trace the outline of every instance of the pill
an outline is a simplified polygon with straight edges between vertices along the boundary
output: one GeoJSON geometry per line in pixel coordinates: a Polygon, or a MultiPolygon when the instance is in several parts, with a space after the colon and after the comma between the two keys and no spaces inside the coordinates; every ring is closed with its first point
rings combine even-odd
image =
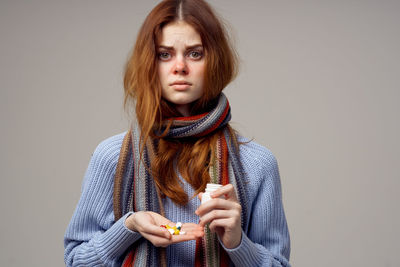
{"type": "Polygon", "coordinates": [[[174,235],[175,231],[175,230],[170,228],[170,229],[167,230],[169,231],[171,235],[174,235]]]}
{"type": "Polygon", "coordinates": [[[172,235],[179,235],[183,234],[182,235],[186,234],[186,232],[182,231],[181,232],[182,224],[181,222],[177,222],[175,226],[172,226],[172,227],[167,224],[165,225],[160,225],[160,227],[167,229],[170,233],[172,235]]]}

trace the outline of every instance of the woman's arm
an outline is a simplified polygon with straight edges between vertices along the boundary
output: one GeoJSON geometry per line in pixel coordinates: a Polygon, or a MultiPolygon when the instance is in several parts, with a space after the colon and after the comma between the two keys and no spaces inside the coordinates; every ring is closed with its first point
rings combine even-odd
{"type": "MultiPolygon", "coordinates": [[[[209,223],[210,230],[217,233],[220,242],[236,266],[290,266],[288,261],[290,252],[290,241],[281,196],[281,191],[280,178],[277,163],[275,158],[267,149],[262,149],[250,157],[253,162],[247,166],[248,171],[249,187],[251,192],[250,201],[252,204],[247,235],[241,228],[241,208],[232,185],[228,184],[212,193],[213,199],[203,204],[197,209],[196,214],[200,216],[200,225],[204,226],[205,224],[209,223]]],[[[246,164],[247,155],[246,153],[242,163],[246,164]]]]}
{"type": "Polygon", "coordinates": [[[269,151],[261,158],[265,158],[257,171],[263,177],[257,194],[254,199],[252,206],[247,234],[242,231],[242,239],[240,245],[233,249],[225,249],[236,266],[271,266],[275,267],[282,266],[290,266],[289,262],[290,250],[290,239],[282,202],[281,185],[279,172],[277,162],[274,156],[269,151]]]}
{"type": "Polygon", "coordinates": [[[64,246],[65,248],[64,259],[67,266],[92,266],[103,265],[112,266],[121,265],[117,261],[129,246],[141,237],[139,233],[129,230],[124,223],[127,216],[131,215],[131,213],[126,214],[115,223],[112,204],[113,186],[114,176],[122,141],[123,135],[117,135],[104,141],[98,146],[93,154],[88,167],[82,187],[82,194],[64,237],[64,246]]]}
{"type": "Polygon", "coordinates": [[[64,239],[65,252],[64,259],[67,266],[96,266],[100,265],[113,266],[121,266],[120,258],[129,246],[143,236],[156,246],[164,247],[175,243],[188,241],[203,236],[203,229],[196,224],[184,223],[181,228],[187,234],[174,236],[159,225],[166,224],[173,225],[174,223],[154,212],[146,212],[128,213],[114,223],[113,200],[114,177],[122,141],[124,135],[122,134],[110,138],[102,142],[95,150],[88,167],[83,184],[81,197],[66,232],[64,239]]]}

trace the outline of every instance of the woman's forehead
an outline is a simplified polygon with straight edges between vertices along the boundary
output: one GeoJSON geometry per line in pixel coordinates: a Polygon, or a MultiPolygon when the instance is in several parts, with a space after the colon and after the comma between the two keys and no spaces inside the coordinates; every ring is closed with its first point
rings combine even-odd
{"type": "Polygon", "coordinates": [[[182,46],[189,47],[199,45],[203,44],[202,43],[200,35],[191,25],[187,23],[182,21],[177,21],[179,22],[174,22],[167,25],[163,27],[159,44],[157,45],[167,47],[182,46]]]}

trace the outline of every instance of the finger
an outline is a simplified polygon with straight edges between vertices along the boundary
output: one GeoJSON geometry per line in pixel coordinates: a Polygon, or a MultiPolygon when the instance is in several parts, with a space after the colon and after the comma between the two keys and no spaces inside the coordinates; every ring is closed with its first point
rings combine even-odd
{"type": "Polygon", "coordinates": [[[238,202],[230,200],[222,199],[218,198],[214,198],[199,206],[197,210],[196,209],[195,214],[201,217],[205,214],[212,211],[213,210],[217,209],[224,210],[229,210],[233,209],[237,210],[241,210],[241,206],[238,202]]]}
{"type": "Polygon", "coordinates": [[[186,235],[192,235],[196,237],[196,238],[201,237],[204,235],[204,227],[199,225],[199,224],[190,223],[186,223],[182,225],[181,231],[184,232],[185,232],[186,235]]]}
{"type": "MultiPolygon", "coordinates": [[[[200,231],[204,228],[198,224],[192,223],[183,223],[181,226],[180,231],[190,232],[191,231],[200,231]]],[[[167,225],[172,228],[177,226],[176,225],[175,223],[171,223],[167,225]]],[[[160,225],[161,228],[165,229],[165,228],[160,225]]],[[[162,225],[165,226],[167,226],[166,225],[162,225]]],[[[168,229],[167,230],[168,232],[168,229]]]]}
{"type": "Polygon", "coordinates": [[[142,233],[142,236],[148,240],[154,245],[158,247],[165,247],[171,244],[176,243],[183,242],[196,239],[204,236],[204,233],[203,228],[197,227],[203,230],[196,230],[189,233],[187,233],[183,235],[171,235],[171,238],[166,238],[146,233],[142,233]]]}
{"type": "Polygon", "coordinates": [[[211,197],[213,198],[217,198],[221,196],[225,196],[226,199],[230,199],[233,200],[238,201],[235,190],[232,184],[228,184],[211,193],[211,197]]]}
{"type": "Polygon", "coordinates": [[[156,213],[155,212],[153,216],[154,220],[154,224],[157,226],[166,225],[172,226],[175,226],[175,223],[160,215],[156,213]]]}
{"type": "Polygon", "coordinates": [[[174,244],[177,243],[193,240],[195,240],[200,237],[204,236],[204,233],[200,234],[202,235],[187,234],[183,235],[173,235],[170,241],[170,242],[174,244]]]}
{"type": "Polygon", "coordinates": [[[142,236],[154,245],[154,246],[159,247],[165,247],[171,244],[172,243],[171,238],[166,238],[155,235],[144,233],[142,233],[142,236]]]}
{"type": "MultiPolygon", "coordinates": [[[[195,236],[191,238],[191,239],[203,236],[204,232],[204,228],[201,226],[197,224],[193,223],[183,223],[180,231],[182,231],[188,234],[188,235],[192,235],[195,236]]],[[[157,234],[157,231],[152,232],[150,231],[145,233],[149,234],[167,238],[170,239],[171,239],[173,235],[166,229],[160,226],[160,227],[163,232],[167,232],[168,234],[165,236],[157,234]]],[[[167,224],[172,227],[176,226],[176,224],[174,223],[167,224]]]]}
{"type": "Polygon", "coordinates": [[[222,219],[238,217],[240,218],[240,214],[232,210],[214,210],[210,212],[201,217],[199,224],[202,226],[206,225],[206,224],[211,222],[215,220],[222,219]]]}
{"type": "Polygon", "coordinates": [[[204,232],[204,226],[203,229],[200,231],[191,232],[190,235],[192,235],[195,239],[203,237],[205,233],[204,232]]]}
{"type": "Polygon", "coordinates": [[[140,232],[155,236],[157,236],[169,239],[171,238],[171,236],[170,232],[166,229],[162,227],[150,224],[147,224],[144,228],[143,226],[140,232]]]}
{"type": "Polygon", "coordinates": [[[200,200],[201,202],[202,198],[203,193],[201,191],[198,195],[199,200],[200,200]]]}
{"type": "Polygon", "coordinates": [[[209,228],[212,232],[216,232],[217,230],[217,228],[224,228],[224,229],[230,226],[229,229],[234,224],[233,220],[230,218],[221,218],[223,219],[218,219],[214,220],[209,224],[209,228]]]}
{"type": "Polygon", "coordinates": [[[200,230],[203,228],[198,224],[192,223],[185,223],[183,224],[182,225],[181,231],[182,230],[186,232],[200,230]]]}
{"type": "Polygon", "coordinates": [[[142,234],[145,233],[162,237],[170,239],[172,235],[167,231],[169,230],[159,227],[161,223],[157,222],[161,220],[164,221],[169,221],[169,220],[156,213],[152,212],[148,212],[140,211],[134,214],[135,215],[134,219],[136,226],[136,230],[142,234]]]}
{"type": "Polygon", "coordinates": [[[240,225],[240,221],[239,223],[231,219],[218,219],[209,224],[209,228],[211,232],[215,232],[220,238],[220,241],[228,248],[233,248],[237,247],[240,243],[241,238],[242,234],[241,233],[242,229],[240,225]]]}

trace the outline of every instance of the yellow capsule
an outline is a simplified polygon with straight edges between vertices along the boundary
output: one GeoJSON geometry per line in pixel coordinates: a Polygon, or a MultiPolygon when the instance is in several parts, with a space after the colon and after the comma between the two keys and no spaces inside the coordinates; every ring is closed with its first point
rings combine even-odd
{"type": "Polygon", "coordinates": [[[174,235],[179,235],[180,232],[177,228],[174,232],[174,235]]]}

